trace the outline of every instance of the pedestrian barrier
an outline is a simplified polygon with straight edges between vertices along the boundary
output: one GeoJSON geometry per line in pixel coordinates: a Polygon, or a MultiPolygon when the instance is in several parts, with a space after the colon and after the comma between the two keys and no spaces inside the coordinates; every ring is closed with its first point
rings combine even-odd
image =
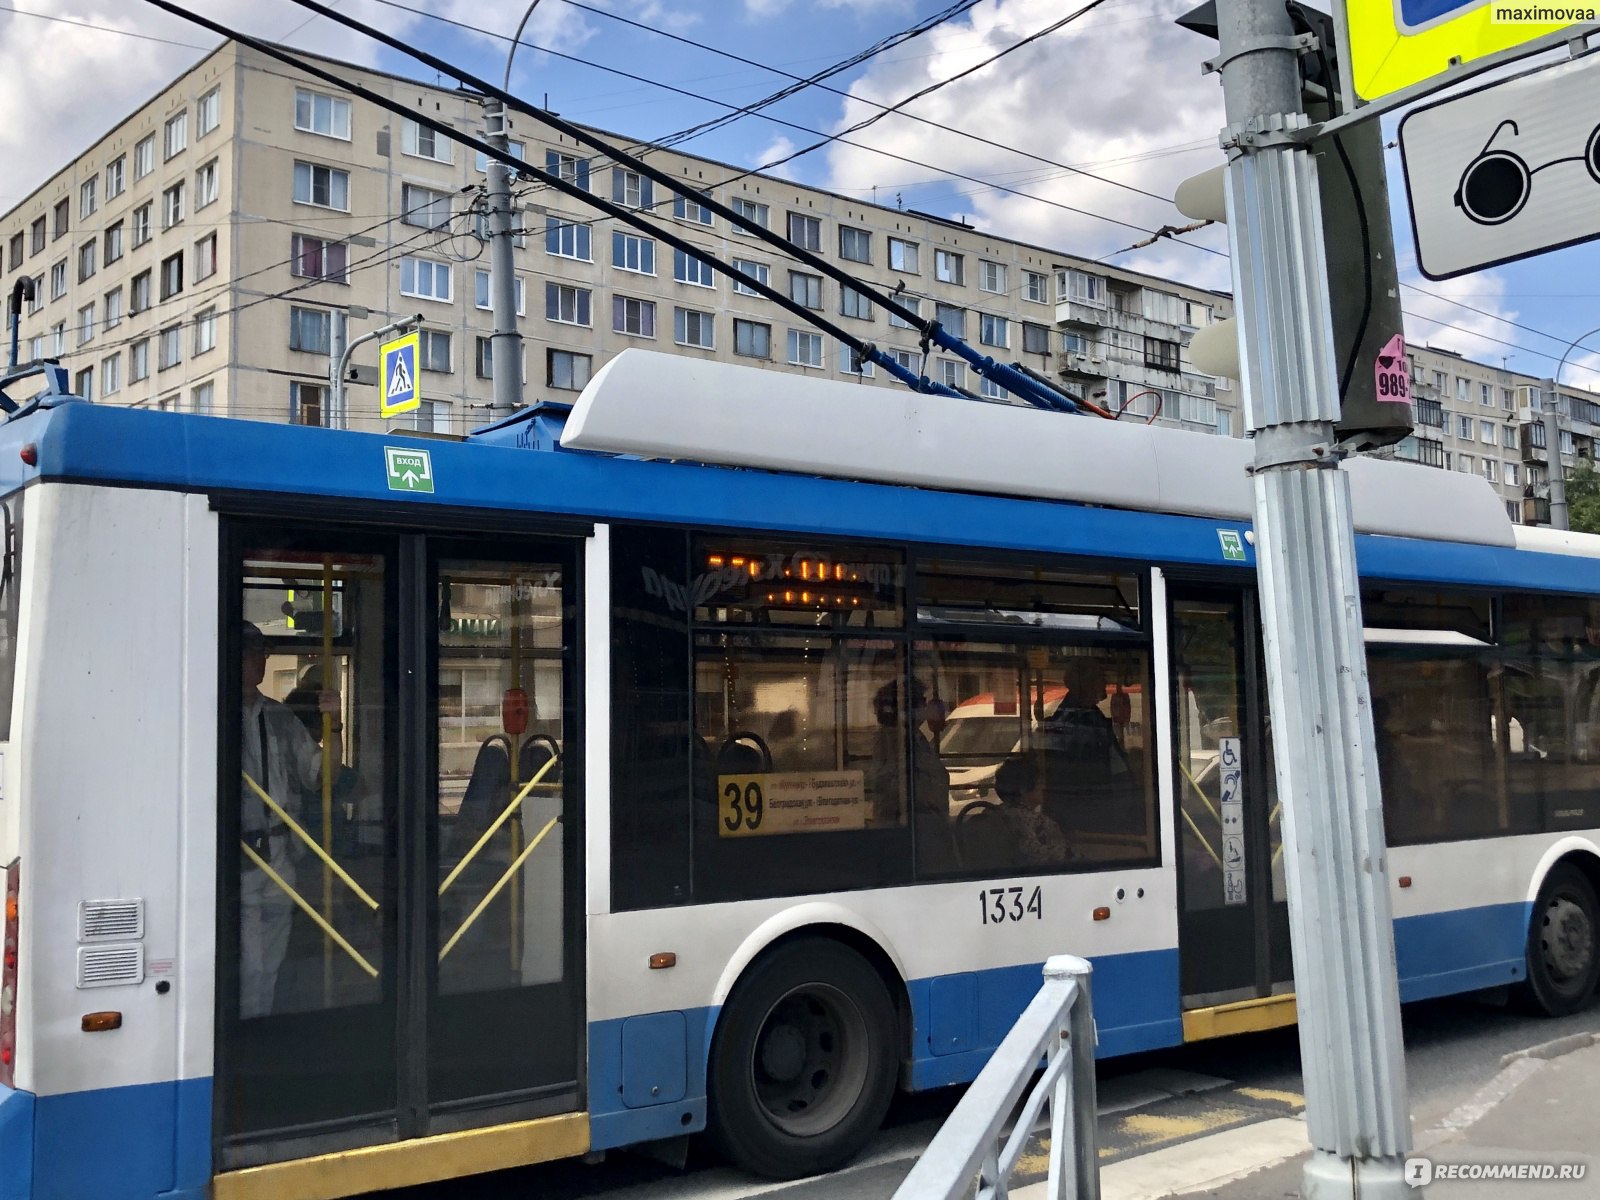
{"type": "Polygon", "coordinates": [[[1075,956],[1053,956],[1045,963],[1043,985],[896,1192],[893,1200],[962,1200],[974,1196],[973,1183],[977,1180],[976,1200],[1007,1200],[1010,1176],[1045,1104],[1049,1105],[1051,1127],[1047,1195],[1050,1200],[1099,1200],[1094,1054],[1096,1041],[1091,1000],[1091,963],[1075,956]],[[1046,1063],[1007,1133],[1007,1123],[1042,1058],[1046,1063]]]}

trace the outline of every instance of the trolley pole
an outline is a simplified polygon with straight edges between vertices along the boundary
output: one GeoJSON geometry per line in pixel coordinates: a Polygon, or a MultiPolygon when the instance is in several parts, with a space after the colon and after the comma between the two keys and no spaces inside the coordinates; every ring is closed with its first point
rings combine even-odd
{"type": "Polygon", "coordinates": [[[1561,454],[1558,408],[1560,401],[1557,381],[1551,377],[1541,381],[1542,405],[1541,418],[1545,434],[1549,483],[1550,515],[1550,528],[1566,531],[1569,527],[1569,517],[1565,491],[1564,465],[1561,454]]]}
{"type": "Polygon", "coordinates": [[[1411,1146],[1386,854],[1366,669],[1347,472],[1339,470],[1334,429],[1339,401],[1315,159],[1292,132],[1304,126],[1296,35],[1282,0],[1218,0],[1219,56],[1226,108],[1226,195],[1247,424],[1254,437],[1255,524],[1278,793],[1281,799],[1308,1131],[1314,1152],[1303,1173],[1305,1200],[1399,1200],[1420,1194],[1403,1180],[1403,1158],[1411,1146]]]}
{"type": "MultiPolygon", "coordinates": [[[[513,214],[509,168],[496,158],[487,162],[487,200],[491,258],[490,282],[494,327],[491,343],[494,402],[492,415],[506,415],[522,408],[521,343],[516,307],[513,214]]],[[[484,101],[486,140],[498,149],[509,151],[510,146],[506,131],[507,115],[503,103],[491,98],[484,101]]]]}

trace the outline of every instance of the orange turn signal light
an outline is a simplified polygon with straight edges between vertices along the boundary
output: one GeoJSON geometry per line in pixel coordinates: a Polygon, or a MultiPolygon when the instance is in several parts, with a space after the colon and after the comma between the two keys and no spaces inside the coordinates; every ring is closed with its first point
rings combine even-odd
{"type": "Polygon", "coordinates": [[[114,1030],[121,1028],[123,1017],[121,1011],[102,1011],[84,1014],[81,1020],[81,1027],[83,1032],[98,1032],[114,1030]]]}
{"type": "Polygon", "coordinates": [[[1092,916],[1094,921],[1104,921],[1109,919],[1111,915],[1111,909],[1107,905],[1094,908],[1092,916]]]}
{"type": "Polygon", "coordinates": [[[649,959],[649,968],[653,970],[668,969],[674,967],[677,962],[677,956],[675,952],[661,952],[652,954],[649,959]]]}
{"type": "Polygon", "coordinates": [[[1412,885],[1412,877],[1408,875],[1403,875],[1398,878],[1398,886],[1401,888],[1410,888],[1412,885]]]}

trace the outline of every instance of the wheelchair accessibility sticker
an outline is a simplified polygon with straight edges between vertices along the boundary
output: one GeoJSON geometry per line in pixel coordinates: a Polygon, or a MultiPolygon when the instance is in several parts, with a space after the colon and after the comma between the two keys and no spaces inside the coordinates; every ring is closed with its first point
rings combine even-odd
{"type": "Polygon", "coordinates": [[[1428,279],[1441,280],[1600,237],[1600,115],[1592,101],[1600,84],[1600,69],[1592,57],[1533,72],[1416,109],[1400,123],[1399,139],[1419,266],[1428,279]]]}

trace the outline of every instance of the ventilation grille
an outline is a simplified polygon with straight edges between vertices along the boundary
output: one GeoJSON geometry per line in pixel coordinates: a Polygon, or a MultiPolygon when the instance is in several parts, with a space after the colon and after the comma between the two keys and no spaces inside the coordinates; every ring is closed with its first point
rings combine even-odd
{"type": "Polygon", "coordinates": [[[139,940],[143,938],[143,901],[136,899],[113,899],[80,902],[78,940],[82,942],[139,940]]]}
{"type": "Polygon", "coordinates": [[[142,983],[144,976],[143,946],[138,944],[79,947],[77,969],[77,987],[81,989],[142,983]]]}

